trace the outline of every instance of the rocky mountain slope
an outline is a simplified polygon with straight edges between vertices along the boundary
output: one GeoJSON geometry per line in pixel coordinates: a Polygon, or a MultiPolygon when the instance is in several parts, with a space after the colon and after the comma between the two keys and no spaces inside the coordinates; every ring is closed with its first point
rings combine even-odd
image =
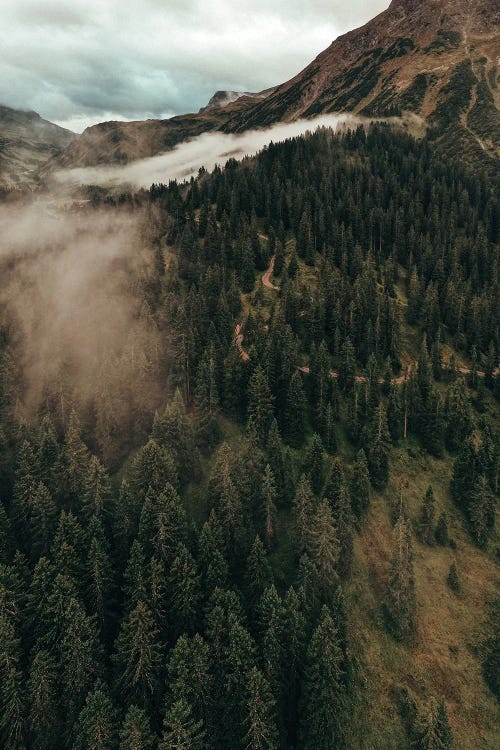
{"type": "Polygon", "coordinates": [[[35,112],[15,110],[0,104],[0,186],[10,188],[34,184],[36,171],[53,156],[61,153],[77,136],[72,132],[43,119],[35,112]]]}

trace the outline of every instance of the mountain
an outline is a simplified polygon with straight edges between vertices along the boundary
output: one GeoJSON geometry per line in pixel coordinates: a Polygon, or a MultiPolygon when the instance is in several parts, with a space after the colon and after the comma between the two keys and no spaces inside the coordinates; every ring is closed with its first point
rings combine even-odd
{"type": "Polygon", "coordinates": [[[271,95],[277,88],[273,87],[258,93],[229,91],[217,91],[211,98],[207,105],[200,109],[200,113],[204,113],[226,107],[230,104],[244,97],[249,97],[253,99],[264,99],[271,95]]]}
{"type": "Polygon", "coordinates": [[[61,153],[77,136],[72,132],[43,119],[36,112],[17,110],[0,104],[0,186],[10,188],[35,184],[35,175],[38,169],[52,157],[61,153]]]}
{"type": "Polygon", "coordinates": [[[267,99],[232,117],[224,127],[230,131],[239,131],[303,117],[309,118],[325,112],[350,111],[369,116],[388,116],[407,110],[420,114],[445,141],[463,138],[471,149],[478,148],[494,156],[500,156],[500,94],[498,61],[500,53],[500,6],[497,0],[393,0],[389,8],[364,26],[340,37],[297,76],[279,87],[267,99]]]}
{"type": "Polygon", "coordinates": [[[441,149],[495,162],[500,156],[500,95],[499,72],[500,42],[500,8],[498,0],[393,0],[388,9],[365,25],[338,38],[308,66],[291,80],[266,93],[237,95],[232,92],[218,92],[200,113],[159,120],[130,123],[104,123],[88,129],[53,165],[65,167],[127,162],[136,159],[154,155],[200,133],[218,129],[228,132],[237,132],[331,112],[348,111],[379,117],[410,111],[419,114],[428,124],[430,133],[441,149]]]}
{"type": "Polygon", "coordinates": [[[124,164],[138,159],[150,157],[175,147],[179,143],[206,132],[223,129],[228,120],[243,110],[248,109],[261,99],[263,94],[242,94],[225,104],[218,106],[216,102],[222,100],[222,95],[227,93],[230,100],[232,92],[218,92],[210,101],[208,105],[197,113],[182,115],[164,120],[153,120],[126,122],[117,121],[105,122],[90,127],[56,159],[49,163],[44,171],[56,168],[66,168],[92,166],[104,164],[124,164]]]}

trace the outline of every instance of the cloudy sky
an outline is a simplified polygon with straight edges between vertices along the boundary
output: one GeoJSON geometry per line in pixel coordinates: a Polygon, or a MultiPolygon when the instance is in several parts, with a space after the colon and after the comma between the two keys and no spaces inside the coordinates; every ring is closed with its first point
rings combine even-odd
{"type": "Polygon", "coordinates": [[[34,109],[44,117],[77,131],[105,119],[141,119],[147,117],[163,117],[199,110],[217,89],[261,90],[292,77],[340,34],[365,22],[389,6],[389,0],[212,0],[141,0],[133,3],[126,0],[0,0],[0,103],[17,108],[34,109]]]}

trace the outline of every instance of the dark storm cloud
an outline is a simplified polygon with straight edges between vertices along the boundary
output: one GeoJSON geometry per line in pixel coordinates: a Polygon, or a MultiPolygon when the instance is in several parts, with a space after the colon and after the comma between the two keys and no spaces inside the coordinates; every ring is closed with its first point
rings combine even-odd
{"type": "Polygon", "coordinates": [[[231,0],[146,0],[132,4],[114,0],[0,0],[0,102],[16,107],[34,109],[46,117],[77,129],[104,119],[126,119],[167,116],[200,109],[216,89],[259,90],[284,81],[296,73],[339,34],[366,21],[389,5],[389,0],[302,0],[254,1],[231,0]]]}

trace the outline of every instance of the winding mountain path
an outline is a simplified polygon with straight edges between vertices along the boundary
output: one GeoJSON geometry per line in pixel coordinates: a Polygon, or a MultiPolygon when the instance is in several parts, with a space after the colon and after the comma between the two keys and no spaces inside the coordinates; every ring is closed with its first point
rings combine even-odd
{"type": "MultiPolygon", "coordinates": [[[[275,291],[279,291],[279,287],[274,284],[271,279],[274,272],[275,256],[273,256],[270,261],[269,265],[262,277],[262,282],[265,288],[275,291]]],[[[243,361],[249,361],[250,357],[248,353],[243,347],[244,335],[242,331],[241,323],[237,323],[235,327],[235,341],[243,361]]],[[[418,364],[416,361],[409,364],[403,374],[392,379],[391,383],[401,385],[409,380],[413,370],[418,368],[418,364]]],[[[472,374],[472,370],[462,367],[455,369],[456,372],[465,376],[472,374]]],[[[366,376],[360,375],[356,375],[354,380],[358,383],[368,382],[366,376]]],[[[306,375],[310,375],[310,368],[307,366],[300,366],[299,371],[306,375]]],[[[332,370],[329,375],[333,379],[338,379],[339,373],[332,370]]],[[[477,371],[477,377],[481,378],[485,378],[485,372],[481,371],[477,371]]],[[[500,369],[496,368],[493,372],[493,377],[497,377],[500,373],[500,369]]],[[[381,384],[385,381],[379,378],[379,383],[381,384]]]]}
{"type": "Polygon", "coordinates": [[[275,256],[272,256],[268,267],[262,277],[262,282],[265,287],[271,290],[278,291],[280,288],[271,281],[274,271],[275,260],[275,256]]]}
{"type": "MultiPolygon", "coordinates": [[[[241,324],[238,323],[235,327],[235,340],[243,361],[249,361],[250,357],[243,347],[244,336],[241,330],[241,324]]],[[[391,383],[397,385],[401,385],[409,380],[412,372],[418,368],[418,362],[415,361],[409,364],[403,374],[397,377],[391,378],[391,383]]],[[[465,367],[455,368],[455,372],[467,376],[472,374],[472,370],[465,367]]],[[[306,375],[310,375],[310,369],[307,365],[298,367],[299,371],[306,375]]],[[[354,380],[358,383],[368,382],[366,376],[360,375],[356,375],[354,380]]],[[[340,374],[332,369],[329,376],[333,379],[338,379],[340,374]]],[[[483,371],[477,371],[476,376],[483,379],[487,374],[483,371]]],[[[498,377],[500,374],[500,368],[496,368],[493,372],[493,377],[498,377]]],[[[379,384],[383,384],[385,379],[379,379],[379,384]]],[[[444,367],[442,369],[450,369],[444,367]]]]}

